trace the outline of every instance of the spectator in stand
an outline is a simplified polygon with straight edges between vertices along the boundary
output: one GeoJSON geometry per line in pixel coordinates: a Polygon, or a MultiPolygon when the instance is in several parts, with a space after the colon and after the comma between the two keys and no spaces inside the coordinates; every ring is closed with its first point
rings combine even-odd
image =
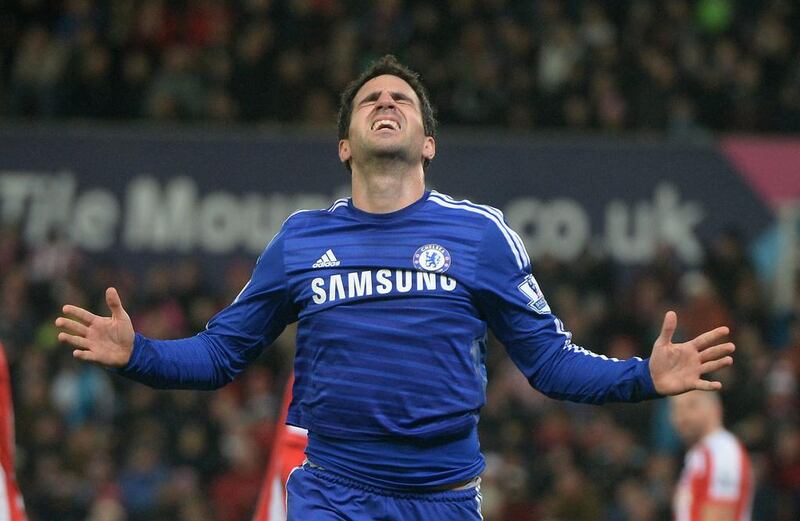
{"type": "Polygon", "coordinates": [[[5,39],[1,42],[0,109],[14,117],[111,117],[224,121],[318,122],[322,117],[314,109],[334,104],[344,82],[375,56],[391,51],[421,71],[443,123],[502,126],[529,129],[563,128],[607,132],[646,130],[691,139],[709,130],[793,132],[800,130],[800,41],[790,29],[800,26],[800,7],[787,0],[751,3],[720,1],[560,2],[549,0],[538,2],[454,2],[384,1],[365,10],[342,0],[276,2],[268,0],[173,2],[164,0],[130,1],[69,0],[60,10],[43,1],[13,2],[2,21],[5,39]],[[206,84],[208,54],[212,63],[229,62],[226,85],[206,84]],[[144,108],[131,89],[148,93],[144,108]]]}

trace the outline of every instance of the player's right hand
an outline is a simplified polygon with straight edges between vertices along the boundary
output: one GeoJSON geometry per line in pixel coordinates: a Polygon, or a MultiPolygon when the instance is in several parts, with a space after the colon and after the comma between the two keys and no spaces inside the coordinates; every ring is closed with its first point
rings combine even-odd
{"type": "Polygon", "coordinates": [[[128,363],[133,349],[134,337],[134,331],[130,317],[123,307],[118,293],[115,288],[107,288],[106,293],[106,301],[111,311],[111,317],[98,316],[86,310],[76,306],[68,305],[63,306],[62,310],[65,316],[59,317],[55,320],[55,325],[64,331],[58,333],[58,340],[74,346],[73,354],[75,358],[109,367],[123,367],[128,363]]]}

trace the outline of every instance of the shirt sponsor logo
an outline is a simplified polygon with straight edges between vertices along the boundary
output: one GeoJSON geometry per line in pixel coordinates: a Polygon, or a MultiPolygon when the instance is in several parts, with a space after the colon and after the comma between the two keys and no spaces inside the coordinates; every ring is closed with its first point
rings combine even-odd
{"type": "Polygon", "coordinates": [[[415,268],[429,272],[442,273],[448,270],[451,264],[451,256],[447,249],[437,244],[427,244],[417,249],[413,257],[413,263],[415,268]]]}
{"type": "Polygon", "coordinates": [[[319,277],[315,278],[311,281],[312,299],[314,303],[319,305],[329,302],[366,296],[409,293],[413,290],[418,292],[435,291],[440,289],[449,292],[454,291],[457,285],[456,280],[446,275],[419,271],[382,269],[377,271],[367,270],[342,274],[334,274],[327,278],[319,277]]]}

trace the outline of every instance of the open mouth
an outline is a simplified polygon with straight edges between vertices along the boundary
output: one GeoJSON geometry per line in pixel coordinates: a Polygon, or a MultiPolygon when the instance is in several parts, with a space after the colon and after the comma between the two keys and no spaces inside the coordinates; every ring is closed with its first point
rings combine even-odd
{"type": "Polygon", "coordinates": [[[399,131],[401,127],[400,126],[399,122],[393,120],[385,119],[381,119],[374,121],[371,127],[371,131],[378,131],[386,129],[395,131],[399,131]]]}

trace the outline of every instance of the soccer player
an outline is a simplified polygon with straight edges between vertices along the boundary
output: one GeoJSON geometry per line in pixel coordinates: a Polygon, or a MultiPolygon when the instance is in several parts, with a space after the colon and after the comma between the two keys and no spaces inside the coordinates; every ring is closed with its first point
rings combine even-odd
{"type": "Polygon", "coordinates": [[[717,394],[694,391],[671,398],[672,421],[679,434],[691,447],[686,456],[685,463],[674,497],[675,521],[750,521],[754,485],[749,458],[745,449],[732,433],[724,429],[722,405],[717,394]]]}
{"type": "Polygon", "coordinates": [[[307,430],[285,424],[292,394],[293,378],[290,376],[285,389],[281,416],[276,431],[262,488],[252,521],[283,521],[287,518],[286,509],[286,494],[285,485],[292,470],[303,463],[305,456],[305,449],[307,442],[307,430]]]}
{"type": "Polygon", "coordinates": [[[214,389],[226,384],[275,339],[288,323],[298,321],[294,391],[287,422],[308,430],[307,463],[293,472],[288,483],[288,519],[325,521],[329,519],[458,520],[480,519],[479,475],[485,466],[477,438],[478,413],[484,402],[487,328],[493,331],[532,386],[552,397],[584,402],[635,401],[697,389],[717,390],[722,384],[701,379],[701,375],[732,363],[733,344],[723,341],[729,330],[722,326],[685,343],[672,343],[678,317],[669,311],[649,359],[611,360],[574,344],[570,334],[552,312],[531,271],[530,260],[518,235],[509,228],[499,210],[425,189],[425,168],[436,154],[436,123],[428,96],[417,75],[388,55],[374,63],[342,93],[339,120],[339,158],[351,174],[352,197],[336,201],[327,209],[298,211],[289,217],[256,262],[252,277],[234,301],[211,319],[205,330],[190,338],[166,341],[136,335],[115,288],[105,292],[112,317],[103,317],[68,304],[56,322],[61,340],[74,346],[73,357],[115,368],[121,374],[154,387],[214,389]]]}
{"type": "Polygon", "coordinates": [[[13,403],[12,399],[10,375],[8,363],[2,343],[0,343],[0,521],[26,521],[27,517],[22,496],[17,484],[15,469],[15,437],[13,403]]]}

